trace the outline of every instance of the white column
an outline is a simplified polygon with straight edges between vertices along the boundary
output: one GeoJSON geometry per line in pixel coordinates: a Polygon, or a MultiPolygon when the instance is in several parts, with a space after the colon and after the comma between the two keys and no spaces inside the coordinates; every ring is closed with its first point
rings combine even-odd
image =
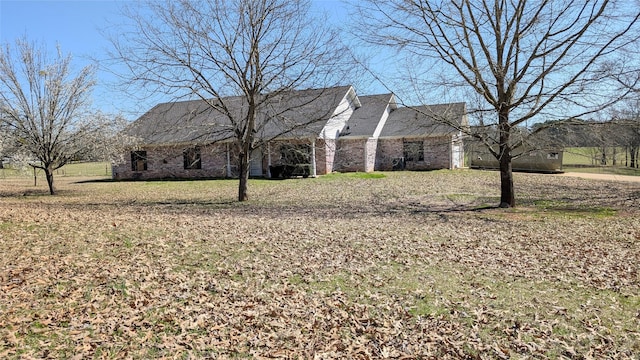
{"type": "Polygon", "coordinates": [[[270,142],[268,142],[267,145],[267,155],[268,159],[267,168],[267,178],[271,178],[270,167],[271,169],[271,157],[270,146],[270,142]]]}
{"type": "Polygon", "coordinates": [[[368,152],[369,148],[368,143],[369,145],[369,139],[368,139],[364,141],[364,159],[363,163],[364,167],[363,170],[365,173],[368,172],[368,152]]]}
{"type": "Polygon", "coordinates": [[[316,163],[315,139],[313,139],[312,142],[311,152],[312,160],[312,168],[311,175],[312,177],[316,177],[317,176],[316,163]]]}

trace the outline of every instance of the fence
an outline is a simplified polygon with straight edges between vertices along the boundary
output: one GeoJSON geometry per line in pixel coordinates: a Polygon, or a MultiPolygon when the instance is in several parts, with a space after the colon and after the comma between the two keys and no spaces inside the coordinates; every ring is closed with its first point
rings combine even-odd
{"type": "MultiPolygon", "coordinates": [[[[54,171],[54,176],[73,177],[111,177],[111,164],[108,162],[78,162],[68,164],[54,171]]],[[[5,162],[0,170],[0,178],[19,177],[34,177],[34,170],[37,177],[44,176],[42,169],[35,169],[29,166],[16,167],[14,164],[7,163],[5,162]]]]}

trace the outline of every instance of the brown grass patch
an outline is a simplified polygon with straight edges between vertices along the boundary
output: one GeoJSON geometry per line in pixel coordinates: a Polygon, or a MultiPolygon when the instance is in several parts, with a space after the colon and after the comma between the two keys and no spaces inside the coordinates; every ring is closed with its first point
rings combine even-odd
{"type": "Polygon", "coordinates": [[[428,358],[632,358],[640,352],[640,220],[640,189],[632,183],[606,182],[516,173],[516,187],[522,207],[506,210],[491,208],[497,203],[499,176],[495,172],[444,171],[423,173],[386,173],[384,179],[346,176],[282,181],[251,181],[249,203],[234,203],[236,181],[79,183],[69,178],[59,179],[60,196],[45,196],[45,188],[33,188],[28,180],[8,179],[0,180],[0,350],[0,357],[13,358],[428,358]]]}

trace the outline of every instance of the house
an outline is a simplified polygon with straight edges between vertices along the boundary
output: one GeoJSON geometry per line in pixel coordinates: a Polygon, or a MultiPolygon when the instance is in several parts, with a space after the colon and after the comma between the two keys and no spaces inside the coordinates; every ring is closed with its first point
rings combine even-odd
{"type": "MultiPolygon", "coordinates": [[[[257,146],[250,159],[250,175],[266,177],[313,176],[330,173],[334,171],[415,170],[463,167],[462,137],[456,126],[440,125],[437,120],[449,119],[465,127],[466,123],[464,103],[414,107],[398,107],[393,94],[358,96],[351,85],[330,88],[289,91],[265,97],[258,114],[256,132],[257,146]]],[[[218,101],[193,100],[158,104],[131,124],[123,134],[135,139],[136,146],[128,150],[123,163],[114,165],[113,176],[117,179],[193,178],[237,177],[237,150],[234,145],[233,125],[225,114],[211,105],[218,106],[239,120],[247,109],[245,97],[228,97],[218,101]]]]}

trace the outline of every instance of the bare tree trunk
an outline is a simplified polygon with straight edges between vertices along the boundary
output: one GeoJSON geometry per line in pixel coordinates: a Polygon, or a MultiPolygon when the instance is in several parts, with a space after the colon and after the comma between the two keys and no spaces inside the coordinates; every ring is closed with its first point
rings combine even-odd
{"type": "Polygon", "coordinates": [[[513,179],[512,166],[511,147],[509,143],[511,130],[510,130],[508,120],[508,114],[504,113],[499,115],[501,119],[499,129],[500,133],[499,156],[498,161],[499,159],[501,186],[501,200],[499,206],[502,208],[515,207],[515,197],[513,179]]]}
{"type": "Polygon", "coordinates": [[[623,166],[628,167],[629,165],[629,148],[627,145],[625,148],[625,165],[623,166]]]}
{"type": "Polygon", "coordinates": [[[54,181],[54,177],[53,170],[49,167],[47,166],[43,168],[46,176],[47,183],[49,188],[50,195],[55,195],[54,181]]]}
{"type": "Polygon", "coordinates": [[[513,179],[512,166],[511,161],[505,159],[501,159],[500,162],[501,191],[501,199],[499,207],[503,208],[514,207],[515,205],[515,199],[513,179]]]}
{"type": "Polygon", "coordinates": [[[250,152],[243,149],[240,155],[239,174],[238,199],[240,202],[248,200],[248,182],[250,170],[250,152]]]}
{"type": "Polygon", "coordinates": [[[248,96],[249,106],[247,117],[247,122],[244,131],[244,135],[241,139],[240,147],[241,147],[239,162],[240,162],[240,168],[238,192],[238,201],[248,201],[248,195],[247,191],[248,187],[248,181],[250,173],[250,159],[255,135],[254,135],[256,112],[257,110],[255,104],[255,94],[252,95],[248,96]]]}

